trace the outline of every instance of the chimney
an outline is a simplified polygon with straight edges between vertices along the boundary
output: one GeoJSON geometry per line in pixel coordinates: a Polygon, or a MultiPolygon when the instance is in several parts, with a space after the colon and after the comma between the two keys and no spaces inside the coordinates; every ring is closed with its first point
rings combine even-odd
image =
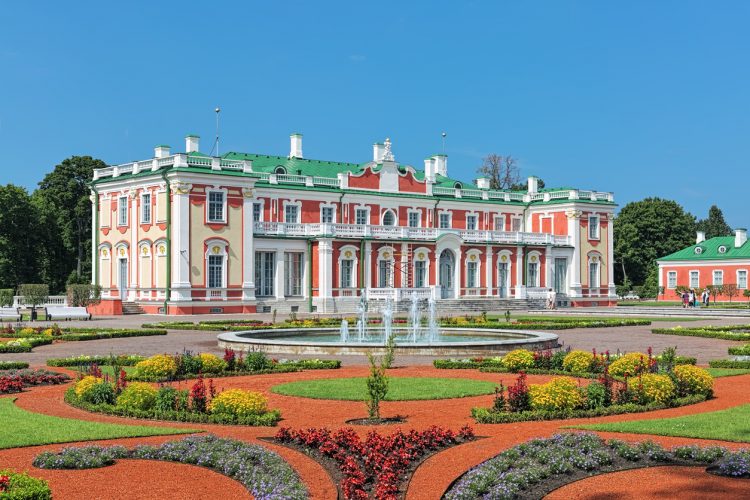
{"type": "Polygon", "coordinates": [[[528,194],[536,194],[538,191],[538,178],[534,176],[530,176],[528,179],[528,194]]]}
{"type": "Polygon", "coordinates": [[[697,231],[696,236],[696,245],[701,243],[705,241],[705,232],[703,231],[697,231]]]}
{"type": "Polygon", "coordinates": [[[303,158],[302,145],[302,134],[298,133],[294,133],[290,135],[290,151],[289,158],[303,158]]]}
{"type": "Polygon", "coordinates": [[[447,177],[447,161],[448,157],[444,154],[434,155],[433,157],[435,161],[435,173],[443,176],[447,177]]]}
{"type": "Polygon", "coordinates": [[[197,135],[188,135],[185,137],[186,147],[186,153],[196,152],[200,151],[199,150],[199,141],[200,137],[197,135]]]}
{"type": "Polygon", "coordinates": [[[159,145],[154,148],[154,157],[157,158],[164,158],[169,156],[170,154],[170,146],[166,145],[159,145]]]}
{"type": "Polygon", "coordinates": [[[382,162],[385,151],[385,145],[382,143],[373,143],[373,160],[376,164],[382,162]]]}
{"type": "Polygon", "coordinates": [[[435,162],[434,158],[425,158],[424,163],[425,179],[431,181],[435,181],[435,162]]]}
{"type": "Polygon", "coordinates": [[[489,190],[490,188],[490,179],[485,177],[481,177],[476,179],[476,184],[479,189],[485,190],[489,190]]]}
{"type": "Polygon", "coordinates": [[[747,229],[743,228],[739,228],[735,229],[735,247],[738,248],[742,247],[747,240],[747,229]]]}

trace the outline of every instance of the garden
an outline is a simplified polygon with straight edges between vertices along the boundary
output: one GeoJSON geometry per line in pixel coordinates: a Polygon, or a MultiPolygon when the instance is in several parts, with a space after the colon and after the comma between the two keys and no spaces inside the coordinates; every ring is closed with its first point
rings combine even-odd
{"type": "Polygon", "coordinates": [[[44,327],[15,327],[10,324],[0,328],[0,339],[8,339],[0,343],[0,353],[22,353],[31,352],[34,347],[65,341],[82,341],[134,337],[167,335],[167,331],[163,329],[133,329],[68,327],[62,328],[56,325],[44,327]]]}

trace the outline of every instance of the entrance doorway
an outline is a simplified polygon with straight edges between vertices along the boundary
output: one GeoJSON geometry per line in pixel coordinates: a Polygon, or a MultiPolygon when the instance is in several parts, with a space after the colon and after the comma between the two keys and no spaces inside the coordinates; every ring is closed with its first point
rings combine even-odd
{"type": "Polygon", "coordinates": [[[454,279],[455,257],[452,251],[448,250],[444,250],[440,255],[439,264],[439,284],[441,287],[441,298],[455,298],[454,287],[454,279]]]}

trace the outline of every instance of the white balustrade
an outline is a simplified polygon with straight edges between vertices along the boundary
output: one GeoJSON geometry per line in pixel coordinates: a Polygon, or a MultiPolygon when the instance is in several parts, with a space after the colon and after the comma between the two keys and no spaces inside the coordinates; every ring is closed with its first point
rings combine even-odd
{"type": "MultiPolygon", "coordinates": [[[[48,296],[46,300],[43,304],[38,304],[37,307],[56,306],[67,306],[67,296],[63,295],[56,296],[48,296]]],[[[21,308],[30,307],[30,304],[25,301],[23,296],[14,296],[13,305],[14,308],[23,307],[21,308]]]]}

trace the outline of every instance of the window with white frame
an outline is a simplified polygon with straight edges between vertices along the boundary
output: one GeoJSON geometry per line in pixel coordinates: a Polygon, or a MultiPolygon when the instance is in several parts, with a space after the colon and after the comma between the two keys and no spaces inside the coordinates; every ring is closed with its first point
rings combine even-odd
{"type": "Polygon", "coordinates": [[[466,284],[467,288],[474,288],[478,287],[478,262],[469,260],[467,263],[467,269],[466,284]]]}
{"type": "Polygon", "coordinates": [[[747,289],[747,270],[738,270],[737,273],[737,285],[738,289],[747,289]]]}
{"type": "Polygon", "coordinates": [[[700,280],[699,279],[699,271],[695,270],[694,271],[690,271],[689,276],[690,288],[698,288],[700,280]]]}
{"type": "Polygon", "coordinates": [[[208,214],[207,218],[208,222],[225,222],[225,193],[221,191],[209,191],[208,196],[208,214]]]}
{"type": "Polygon", "coordinates": [[[451,228],[451,214],[448,212],[441,212],[439,215],[439,228],[446,229],[451,228]]]}
{"type": "Polygon", "coordinates": [[[521,229],[521,219],[519,218],[513,218],[512,221],[512,229],[510,229],[514,232],[519,232],[521,229]]]}
{"type": "Polygon", "coordinates": [[[396,218],[394,212],[391,210],[387,210],[383,213],[382,224],[382,225],[387,226],[395,226],[396,224],[396,218]]]}
{"type": "Polygon", "coordinates": [[[714,270],[713,273],[713,285],[718,286],[724,285],[723,284],[723,271],[721,270],[714,270]]]}
{"type": "Polygon", "coordinates": [[[592,290],[600,287],[600,263],[596,260],[592,260],[589,264],[589,286],[592,290]]]}
{"type": "Polygon", "coordinates": [[[342,259],[340,263],[340,288],[354,288],[354,260],[350,259],[342,259]]]}
{"type": "Polygon", "coordinates": [[[284,270],[285,296],[302,296],[303,261],[303,252],[285,252],[284,257],[284,270]]]}
{"type": "Polygon", "coordinates": [[[141,196],[141,223],[146,224],[150,224],[152,216],[151,213],[151,193],[143,193],[141,196]]]}
{"type": "Polygon", "coordinates": [[[334,206],[322,206],[321,208],[320,223],[335,223],[334,216],[334,206]]]}
{"type": "Polygon", "coordinates": [[[408,216],[408,223],[409,227],[416,228],[420,227],[420,217],[421,213],[418,211],[409,211],[408,216]]]}
{"type": "Polygon", "coordinates": [[[589,239],[600,239],[600,223],[599,216],[595,215],[589,215],[588,220],[588,225],[589,239]]]}
{"type": "Polygon", "coordinates": [[[275,266],[276,256],[275,252],[262,251],[255,254],[255,275],[256,295],[260,297],[269,297],[274,295],[274,286],[275,266]]]}
{"type": "Polygon", "coordinates": [[[288,203],[284,205],[284,223],[299,223],[299,205],[295,204],[288,203]]]}
{"type": "Polygon", "coordinates": [[[224,272],[224,255],[209,255],[207,265],[208,273],[207,288],[224,288],[223,284],[224,272]]]}
{"type": "Polygon", "coordinates": [[[392,279],[393,273],[391,262],[389,260],[381,259],[378,262],[378,288],[385,288],[392,287],[393,283],[392,279]]]}
{"type": "Polygon", "coordinates": [[[253,202],[253,220],[254,222],[258,222],[262,221],[262,209],[263,205],[259,202],[255,202],[254,204],[253,202]]]}
{"type": "Polygon", "coordinates": [[[493,226],[495,231],[505,231],[505,217],[499,215],[494,217],[494,226],[493,226]]]}
{"type": "Polygon", "coordinates": [[[667,288],[672,289],[676,288],[677,284],[677,272],[675,271],[668,271],[667,276],[667,288]]]}
{"type": "Polygon", "coordinates": [[[475,214],[470,214],[466,216],[466,229],[469,230],[477,230],[478,228],[478,216],[475,214]]]}
{"type": "Polygon", "coordinates": [[[423,288],[427,286],[427,262],[423,260],[417,260],[414,264],[414,286],[417,288],[423,288]]]}
{"type": "Polygon", "coordinates": [[[120,196],[118,199],[118,226],[128,226],[128,196],[120,196]]]}
{"type": "Polygon", "coordinates": [[[366,208],[355,208],[355,223],[358,225],[365,225],[369,224],[368,218],[369,212],[366,208]]]}
{"type": "Polygon", "coordinates": [[[539,271],[539,259],[537,255],[530,255],[527,264],[527,286],[532,287],[539,287],[540,280],[539,271]]]}

